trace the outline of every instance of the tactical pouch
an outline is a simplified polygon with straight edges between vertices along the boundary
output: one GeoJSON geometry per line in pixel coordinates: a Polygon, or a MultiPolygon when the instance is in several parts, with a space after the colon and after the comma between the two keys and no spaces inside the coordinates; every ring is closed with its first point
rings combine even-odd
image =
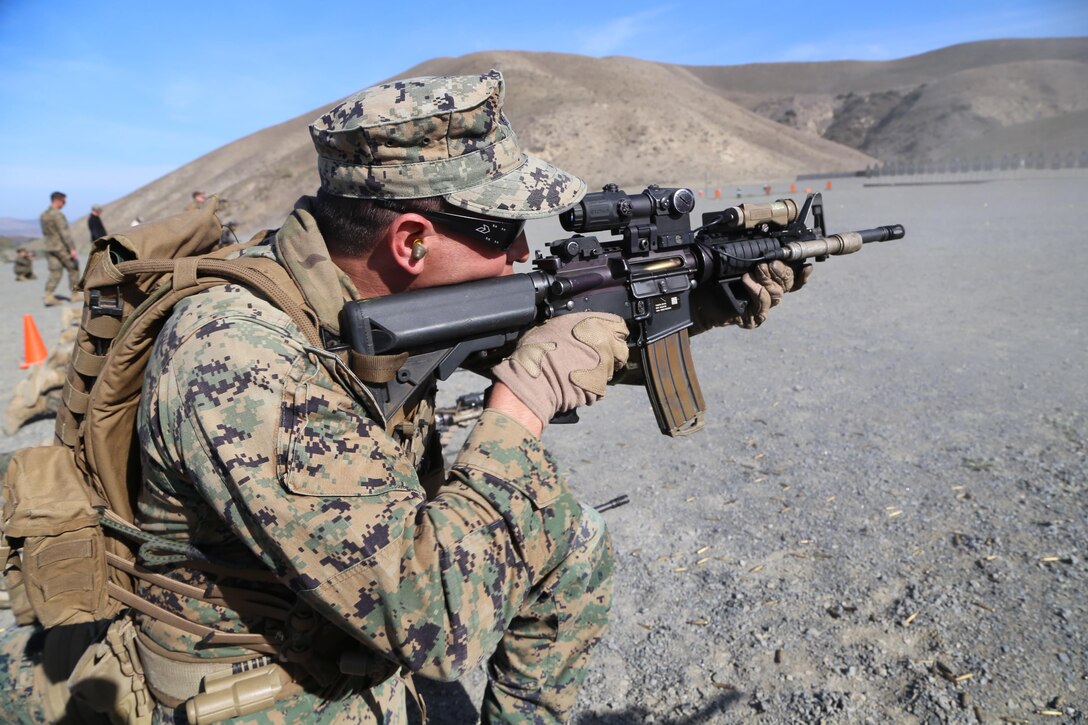
{"type": "Polygon", "coordinates": [[[26,594],[22,573],[19,567],[19,552],[6,544],[7,539],[3,539],[5,543],[0,546],[0,566],[3,566],[4,587],[9,598],[9,605],[16,624],[21,626],[33,624],[36,620],[34,613],[26,594]]]}
{"type": "Polygon", "coordinates": [[[73,452],[63,445],[20,449],[13,455],[4,484],[3,533],[11,550],[20,552],[9,561],[7,577],[15,584],[21,580],[34,613],[43,627],[90,622],[108,617],[107,577],[103,535],[98,512],[91,504],[90,493],[76,464],[73,452]]]}
{"type": "Polygon", "coordinates": [[[112,622],[99,642],[86,648],[66,683],[73,697],[94,712],[108,716],[111,723],[127,725],[151,725],[154,703],[148,688],[135,642],[136,634],[135,626],[128,617],[120,617],[112,622]]]}

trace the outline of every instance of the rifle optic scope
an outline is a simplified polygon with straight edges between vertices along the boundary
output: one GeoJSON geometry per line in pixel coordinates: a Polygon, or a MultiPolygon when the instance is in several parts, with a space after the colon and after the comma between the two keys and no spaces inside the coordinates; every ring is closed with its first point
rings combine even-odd
{"type": "Polygon", "coordinates": [[[677,218],[689,213],[695,208],[695,198],[693,192],[686,188],[660,188],[653,184],[638,195],[628,195],[615,184],[608,184],[599,192],[589,193],[571,209],[560,215],[560,223],[565,230],[573,232],[589,232],[620,229],[637,221],[650,221],[661,215],[677,218]]]}

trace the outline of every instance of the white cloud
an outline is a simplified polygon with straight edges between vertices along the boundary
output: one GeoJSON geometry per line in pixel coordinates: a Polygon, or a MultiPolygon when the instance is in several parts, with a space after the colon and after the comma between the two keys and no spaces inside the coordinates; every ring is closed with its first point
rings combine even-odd
{"type": "Polygon", "coordinates": [[[783,49],[780,56],[782,62],[806,62],[816,60],[821,60],[825,57],[826,49],[821,45],[810,43],[796,45],[783,49]]]}
{"type": "Polygon", "coordinates": [[[575,53],[597,57],[611,55],[647,55],[631,41],[641,36],[653,35],[657,30],[657,25],[653,21],[663,14],[670,13],[672,8],[668,5],[616,18],[592,30],[580,30],[575,34],[576,46],[575,53]]]}
{"type": "Polygon", "coordinates": [[[209,89],[211,85],[210,81],[185,77],[169,79],[161,88],[161,100],[165,108],[170,111],[184,116],[196,110],[204,108],[208,101],[209,89]]]}

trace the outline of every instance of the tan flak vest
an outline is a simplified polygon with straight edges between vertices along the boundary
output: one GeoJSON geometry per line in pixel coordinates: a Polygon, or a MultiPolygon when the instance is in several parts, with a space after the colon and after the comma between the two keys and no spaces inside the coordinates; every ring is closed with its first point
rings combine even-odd
{"type": "MultiPolygon", "coordinates": [[[[286,661],[283,642],[257,633],[226,633],[198,624],[142,599],[135,592],[137,578],[187,597],[222,603],[222,591],[197,589],[139,566],[137,552],[173,551],[180,564],[190,563],[176,543],[146,534],[135,526],[134,504],[142,479],[135,421],[146,367],[157,334],[179,300],[217,285],[239,283],[289,315],[326,369],[402,442],[418,464],[429,441],[419,439],[416,421],[431,414],[431,401],[387,421],[362,382],[387,383],[404,360],[397,356],[364,357],[348,350],[337,355],[325,351],[317,319],[288,273],[273,260],[259,257],[224,258],[261,240],[215,250],[222,232],[214,196],[200,209],[96,240],[83,279],[85,307],[57,418],[55,445],[16,451],[4,483],[3,533],[6,545],[5,577],[19,624],[36,621],[46,628],[93,627],[98,641],[86,648],[67,684],[78,700],[116,723],[149,723],[155,699],[173,708],[185,703],[191,722],[206,723],[263,710],[300,689],[299,678],[316,678],[319,684],[343,673],[381,680],[397,672],[393,663],[374,664],[373,659],[345,653],[338,663],[320,663],[296,646],[293,659],[300,667],[284,669],[271,660],[286,661]],[[171,659],[172,653],[153,651],[136,633],[130,618],[117,616],[129,608],[201,638],[208,644],[243,647],[254,653],[241,661],[171,659]],[[118,695],[99,702],[103,688],[92,685],[105,679],[117,685],[118,695]],[[155,682],[180,683],[175,690],[155,682]]],[[[237,591],[232,591],[231,609],[287,622],[298,613],[271,606],[257,594],[239,604],[237,591]]],[[[230,577],[273,582],[272,572],[231,569],[230,577]]],[[[59,700],[52,709],[68,706],[59,700]]]]}

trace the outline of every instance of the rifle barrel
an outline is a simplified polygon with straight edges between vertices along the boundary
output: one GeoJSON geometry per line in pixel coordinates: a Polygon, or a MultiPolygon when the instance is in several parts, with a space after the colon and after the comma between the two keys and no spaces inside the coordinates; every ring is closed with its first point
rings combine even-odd
{"type": "Polygon", "coordinates": [[[861,235],[863,243],[878,242],[901,239],[905,236],[905,230],[902,225],[897,224],[893,225],[882,226],[872,229],[862,230],[855,233],[861,235]]]}
{"type": "Polygon", "coordinates": [[[830,235],[824,238],[805,241],[797,241],[786,243],[770,258],[794,261],[816,257],[839,256],[856,252],[866,243],[887,241],[901,238],[906,234],[903,225],[889,225],[870,229],[830,235]]]}

